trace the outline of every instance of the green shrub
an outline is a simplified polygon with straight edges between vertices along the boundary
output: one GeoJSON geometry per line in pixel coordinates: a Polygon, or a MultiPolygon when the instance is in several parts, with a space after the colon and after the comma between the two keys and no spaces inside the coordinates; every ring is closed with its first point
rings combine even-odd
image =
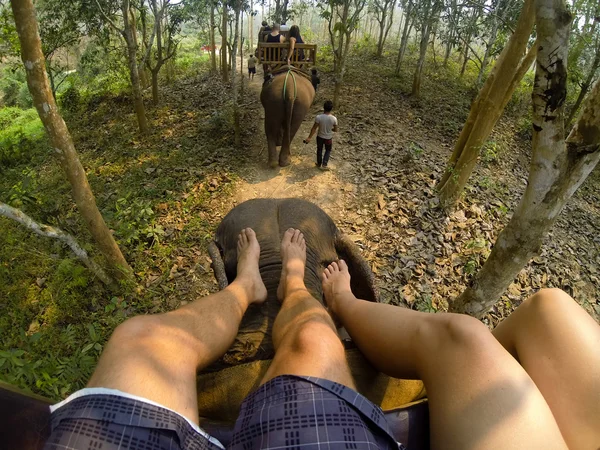
{"type": "Polygon", "coordinates": [[[24,110],[14,107],[0,109],[0,167],[9,167],[30,158],[31,147],[44,138],[44,131],[43,126],[35,109],[24,110]]]}
{"type": "Polygon", "coordinates": [[[116,212],[114,217],[117,222],[116,229],[116,234],[121,242],[128,244],[145,243],[152,244],[165,234],[161,226],[156,224],[155,214],[151,206],[151,202],[147,200],[136,199],[132,201],[128,198],[119,198],[116,203],[116,212]]]}

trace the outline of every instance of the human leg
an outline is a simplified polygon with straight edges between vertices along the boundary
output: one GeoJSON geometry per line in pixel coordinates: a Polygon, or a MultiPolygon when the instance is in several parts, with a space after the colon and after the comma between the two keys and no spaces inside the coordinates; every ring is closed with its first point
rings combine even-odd
{"type": "Polygon", "coordinates": [[[344,348],[338,336],[332,319],[322,304],[309,294],[304,283],[304,275],[306,256],[306,245],[302,233],[298,230],[290,229],[285,232],[281,245],[282,263],[282,275],[278,292],[282,305],[273,327],[273,341],[275,349],[275,357],[263,380],[263,383],[280,375],[297,375],[323,378],[355,388],[345,356],[344,348]]]}
{"type": "Polygon", "coordinates": [[[493,332],[494,337],[517,359],[538,387],[549,406],[570,449],[592,449],[600,448],[600,351],[600,326],[566,293],[558,289],[543,289],[524,302],[507,318],[497,326],[493,332]]]}
{"type": "Polygon", "coordinates": [[[324,140],[325,150],[325,154],[324,154],[322,166],[327,167],[330,156],[332,149],[332,140],[330,139],[328,140],[324,140]]]}
{"type": "Polygon", "coordinates": [[[431,448],[456,449],[519,449],[523,448],[566,449],[564,441],[548,405],[532,380],[514,358],[502,348],[483,324],[467,316],[452,314],[428,314],[397,307],[369,302],[356,299],[350,289],[350,277],[345,262],[329,265],[324,274],[323,285],[327,302],[331,310],[338,316],[355,343],[376,368],[389,375],[399,378],[419,378],[423,380],[428,394],[430,409],[431,448]]]}
{"type": "Polygon", "coordinates": [[[319,167],[321,166],[323,161],[322,156],[324,141],[323,139],[318,136],[317,136],[316,140],[317,146],[317,166],[319,167]]]}
{"type": "Polygon", "coordinates": [[[117,327],[106,346],[87,387],[100,387],[116,389],[154,401],[170,408],[198,423],[196,388],[196,372],[224,354],[234,341],[241,320],[249,304],[265,301],[267,292],[257,269],[260,249],[253,229],[244,229],[238,238],[238,277],[225,290],[193,302],[174,311],[163,314],[133,317],[117,327]]]}

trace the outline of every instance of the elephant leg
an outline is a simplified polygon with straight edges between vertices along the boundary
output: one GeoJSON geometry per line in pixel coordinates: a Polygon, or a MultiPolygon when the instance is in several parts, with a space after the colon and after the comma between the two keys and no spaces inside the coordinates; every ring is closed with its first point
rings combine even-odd
{"type": "Polygon", "coordinates": [[[268,162],[270,167],[274,168],[278,166],[277,141],[278,135],[280,131],[280,127],[278,123],[269,123],[265,122],[265,130],[267,139],[268,151],[268,162]]]}
{"type": "Polygon", "coordinates": [[[281,150],[279,160],[279,164],[283,167],[289,165],[291,162],[291,144],[301,125],[308,111],[306,105],[301,104],[297,102],[292,112],[292,117],[291,124],[289,132],[289,141],[284,140],[281,150]]]}

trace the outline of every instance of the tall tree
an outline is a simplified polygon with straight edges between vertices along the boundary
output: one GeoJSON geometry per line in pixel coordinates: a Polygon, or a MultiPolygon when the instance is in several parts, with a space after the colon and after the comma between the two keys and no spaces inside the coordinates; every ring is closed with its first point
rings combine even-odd
{"type": "Polygon", "coordinates": [[[221,61],[221,67],[222,79],[225,84],[229,81],[228,56],[227,58],[228,50],[227,32],[228,24],[228,8],[227,1],[223,0],[222,5],[222,12],[221,35],[221,47],[220,51],[221,61]]]}
{"type": "Polygon", "coordinates": [[[341,88],[344,82],[347,58],[350,47],[352,34],[360,21],[361,15],[367,0],[323,0],[319,5],[321,8],[321,14],[327,21],[327,27],[334,56],[334,95],[333,100],[334,108],[338,107],[339,103],[341,88]]]}
{"type": "Polygon", "coordinates": [[[210,54],[211,68],[211,72],[215,73],[217,72],[216,55],[216,47],[215,30],[216,26],[215,21],[215,5],[211,2],[209,2],[210,14],[209,36],[210,44],[210,54]]]}
{"type": "Polygon", "coordinates": [[[458,199],[466,184],[477,162],[480,149],[487,139],[518,84],[533,62],[537,46],[534,44],[528,52],[527,45],[535,19],[534,10],[534,0],[525,0],[516,28],[500,55],[493,69],[484,84],[472,106],[469,115],[456,143],[445,172],[437,187],[442,204],[449,207],[458,199]]]}
{"type": "Polygon", "coordinates": [[[174,56],[176,52],[178,43],[175,39],[175,34],[179,31],[179,27],[184,18],[183,11],[180,5],[172,5],[169,0],[150,0],[152,12],[154,17],[154,28],[153,33],[156,37],[156,50],[152,56],[145,61],[151,72],[152,78],[152,90],[153,102],[156,106],[159,102],[158,79],[159,73],[164,63],[174,56]]]}
{"type": "Polygon", "coordinates": [[[411,32],[414,25],[415,17],[414,11],[415,7],[413,0],[406,0],[404,12],[404,24],[401,39],[399,50],[396,62],[395,70],[395,74],[399,75],[401,66],[403,61],[407,46],[409,37],[411,32]]]}
{"type": "Polygon", "coordinates": [[[52,95],[45,67],[45,59],[43,55],[34,8],[31,0],[11,0],[11,4],[21,47],[21,57],[26,70],[28,87],[41,120],[49,136],[55,154],[71,185],[73,197],[90,233],[97,244],[99,249],[117,276],[126,276],[132,272],[106,224],[97,206],[83,167],[80,161],[68,129],[57,108],[56,103],[52,95]]]}
{"type": "Polygon", "coordinates": [[[144,133],[148,133],[148,126],[140,83],[137,52],[137,45],[135,36],[136,30],[132,27],[130,12],[130,0],[119,0],[119,2],[110,3],[110,6],[120,7],[122,15],[123,28],[119,27],[108,15],[113,11],[105,11],[99,0],[95,0],[96,5],[105,22],[122,36],[126,44],[128,57],[128,64],[134,100],[134,107],[136,114],[140,132],[144,133]]]}
{"type": "Polygon", "coordinates": [[[373,0],[373,4],[372,4],[376,19],[379,26],[379,31],[377,49],[376,53],[378,57],[382,56],[384,45],[393,22],[394,13],[396,5],[396,0],[373,0]]]}
{"type": "Polygon", "coordinates": [[[443,4],[441,0],[425,0],[419,4],[423,8],[419,11],[421,20],[420,22],[421,30],[419,49],[419,57],[413,79],[412,96],[417,97],[419,96],[427,48],[429,44],[429,38],[432,30],[435,26],[438,20],[443,4]]]}
{"type": "Polygon", "coordinates": [[[537,54],[535,82],[532,95],[533,105],[533,150],[528,183],[522,198],[510,221],[498,237],[490,255],[470,286],[451,305],[452,310],[481,317],[490,309],[532,256],[539,252],[544,237],[556,220],[568,200],[600,161],[600,82],[596,84],[585,102],[582,113],[566,140],[564,138],[564,103],[566,95],[568,41],[571,17],[564,0],[535,0],[536,25],[539,47],[537,54]]]}

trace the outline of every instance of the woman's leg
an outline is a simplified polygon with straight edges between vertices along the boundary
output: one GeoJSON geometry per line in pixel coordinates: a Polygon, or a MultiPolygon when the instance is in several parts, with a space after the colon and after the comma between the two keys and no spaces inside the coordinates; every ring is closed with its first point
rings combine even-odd
{"type": "Polygon", "coordinates": [[[566,445],[548,405],[535,384],[514,358],[501,346],[484,325],[471,317],[453,314],[428,314],[383,304],[374,303],[356,299],[350,289],[350,276],[345,263],[340,260],[339,265],[333,262],[325,271],[323,278],[325,297],[330,308],[339,318],[355,343],[376,368],[387,374],[399,378],[421,378],[424,382],[429,396],[431,440],[433,449],[567,449],[566,445]]]}
{"type": "Polygon", "coordinates": [[[520,363],[535,383],[547,402],[570,449],[600,449],[600,326],[566,293],[558,289],[544,289],[527,300],[514,312],[496,327],[492,334],[520,363]]]}
{"type": "Polygon", "coordinates": [[[177,310],[163,314],[134,317],[119,325],[107,343],[87,387],[100,387],[116,389],[154,401],[172,409],[198,423],[198,410],[196,386],[196,372],[222,356],[232,344],[245,311],[250,304],[264,302],[267,292],[260,276],[258,265],[260,250],[254,231],[246,228],[238,236],[238,268],[236,280],[222,291],[197,300],[177,310]]]}

